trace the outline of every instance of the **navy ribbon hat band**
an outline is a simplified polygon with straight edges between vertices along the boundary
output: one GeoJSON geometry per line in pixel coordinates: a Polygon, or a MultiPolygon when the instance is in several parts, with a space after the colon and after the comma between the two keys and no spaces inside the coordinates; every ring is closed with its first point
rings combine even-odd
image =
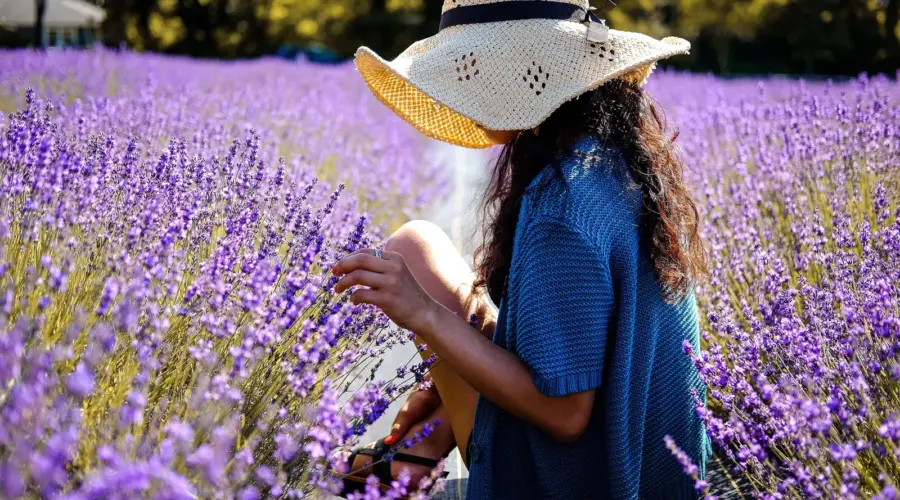
{"type": "Polygon", "coordinates": [[[458,7],[448,10],[441,16],[440,30],[455,26],[469,24],[478,24],[507,21],[515,21],[531,19],[548,19],[578,22],[601,22],[592,12],[579,6],[567,3],[547,1],[523,0],[517,0],[458,7]]]}

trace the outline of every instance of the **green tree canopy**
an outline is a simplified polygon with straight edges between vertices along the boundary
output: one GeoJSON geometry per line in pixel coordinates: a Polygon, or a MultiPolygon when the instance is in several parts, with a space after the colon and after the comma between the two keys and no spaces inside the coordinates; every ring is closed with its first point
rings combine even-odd
{"type": "MultiPolygon", "coordinates": [[[[894,72],[900,65],[900,0],[621,0],[619,7],[606,15],[614,28],[644,32],[657,37],[672,35],[686,37],[695,44],[691,57],[677,64],[689,69],[720,72],[854,74],[863,71],[894,72]]],[[[108,44],[125,43],[138,50],[149,50],[205,57],[252,57],[272,53],[285,44],[301,47],[317,43],[349,57],[359,45],[367,45],[390,58],[414,41],[436,33],[442,3],[438,0],[96,0],[110,11],[104,31],[108,44]]]]}

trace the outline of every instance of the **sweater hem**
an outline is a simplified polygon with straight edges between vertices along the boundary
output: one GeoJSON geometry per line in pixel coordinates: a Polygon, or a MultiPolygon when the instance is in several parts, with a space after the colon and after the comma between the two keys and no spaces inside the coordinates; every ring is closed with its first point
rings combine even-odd
{"type": "Polygon", "coordinates": [[[532,378],[537,389],[546,396],[551,397],[563,396],[575,393],[583,392],[595,389],[601,385],[602,374],[599,369],[595,371],[546,378],[539,375],[533,374],[532,378]]]}

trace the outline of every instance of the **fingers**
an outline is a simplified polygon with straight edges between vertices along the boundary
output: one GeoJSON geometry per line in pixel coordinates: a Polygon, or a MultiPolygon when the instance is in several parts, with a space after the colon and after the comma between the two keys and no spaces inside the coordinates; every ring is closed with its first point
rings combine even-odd
{"type": "Polygon", "coordinates": [[[374,288],[378,288],[384,286],[388,278],[383,274],[373,272],[361,269],[357,269],[346,274],[339,280],[334,289],[336,293],[342,293],[350,287],[359,285],[374,288]]]}
{"type": "Polygon", "coordinates": [[[424,392],[418,392],[408,399],[396,416],[389,435],[385,439],[385,444],[392,445],[401,440],[407,433],[411,427],[425,419],[440,403],[433,396],[424,392]]]}
{"type": "Polygon", "coordinates": [[[411,405],[409,399],[403,406],[395,418],[389,434],[385,439],[385,444],[392,445],[397,442],[407,433],[409,429],[418,420],[413,420],[411,411],[410,410],[411,405]]]}
{"type": "Polygon", "coordinates": [[[384,273],[394,268],[395,264],[390,261],[400,255],[394,252],[383,252],[382,258],[375,257],[373,249],[364,249],[353,253],[340,261],[335,265],[332,271],[334,275],[343,275],[355,270],[360,269],[378,273],[384,273]]]}
{"type": "Polygon", "coordinates": [[[361,289],[353,292],[350,296],[350,302],[354,304],[366,304],[379,305],[379,296],[377,291],[368,289],[361,289]]]}

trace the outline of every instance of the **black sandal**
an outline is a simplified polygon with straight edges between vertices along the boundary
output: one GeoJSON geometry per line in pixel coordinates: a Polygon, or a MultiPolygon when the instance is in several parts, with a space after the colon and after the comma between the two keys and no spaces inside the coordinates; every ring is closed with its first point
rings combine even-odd
{"type": "MultiPolygon", "coordinates": [[[[372,448],[358,448],[349,456],[349,463],[351,468],[358,455],[372,456],[372,463],[364,468],[372,467],[372,472],[379,480],[379,487],[384,491],[388,490],[393,480],[390,463],[396,461],[418,465],[434,469],[438,464],[437,460],[400,452],[391,453],[391,448],[384,443],[384,439],[379,439],[372,448]],[[389,459],[384,459],[387,454],[389,459]]],[[[354,476],[352,472],[343,478],[344,487],[342,495],[346,495],[355,492],[363,493],[365,489],[367,476],[354,476]]],[[[441,477],[446,477],[449,473],[445,470],[441,477]]]]}

